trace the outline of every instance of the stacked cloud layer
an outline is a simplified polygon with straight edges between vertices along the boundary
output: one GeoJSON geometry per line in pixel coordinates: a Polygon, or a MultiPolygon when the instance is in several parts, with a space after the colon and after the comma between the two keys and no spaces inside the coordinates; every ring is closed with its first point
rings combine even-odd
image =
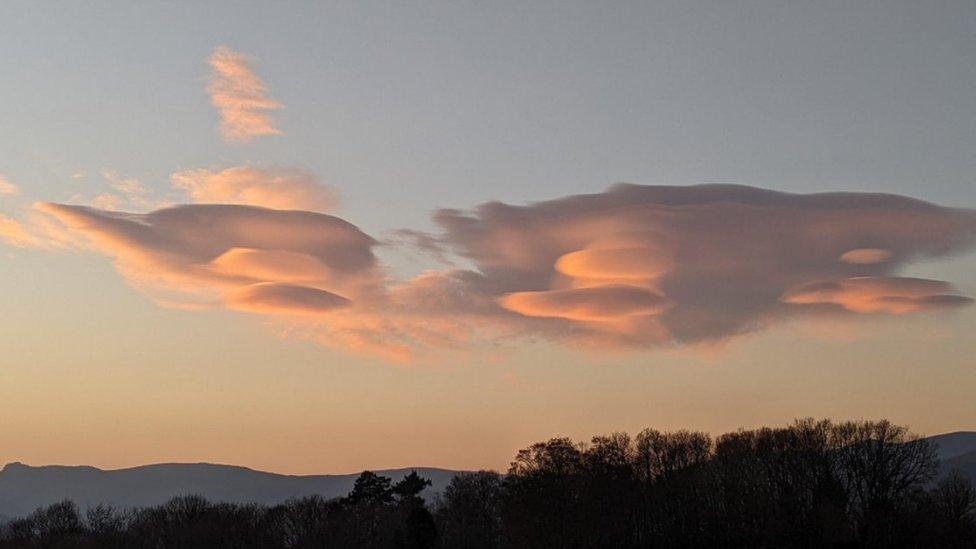
{"type": "Polygon", "coordinates": [[[443,230],[425,241],[472,262],[474,268],[431,271],[405,282],[388,279],[373,250],[378,242],[341,218],[296,208],[325,209],[332,195],[301,174],[236,168],[220,172],[198,171],[174,175],[174,183],[198,201],[224,199],[236,204],[187,204],[138,215],[47,203],[39,207],[115,259],[119,270],[133,284],[166,305],[220,307],[271,315],[321,341],[403,359],[430,347],[456,347],[520,336],[563,342],[628,348],[721,341],[797,317],[824,314],[898,314],[946,309],[971,303],[945,282],[899,276],[899,270],[918,259],[940,257],[972,248],[976,240],[976,211],[941,207],[902,196],[856,193],[798,195],[742,186],[707,185],[686,187],[617,185],[602,193],[567,197],[523,206],[487,202],[471,211],[439,210],[434,220],[443,230]]]}

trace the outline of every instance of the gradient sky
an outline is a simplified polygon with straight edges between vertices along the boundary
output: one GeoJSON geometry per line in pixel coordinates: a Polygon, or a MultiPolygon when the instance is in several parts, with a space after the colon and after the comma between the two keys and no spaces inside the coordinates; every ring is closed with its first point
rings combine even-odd
{"type": "MultiPolygon", "coordinates": [[[[976,6],[971,2],[763,2],[507,3],[206,3],[3,3],[0,7],[0,176],[20,192],[0,194],[0,215],[34,233],[59,221],[30,207],[38,201],[144,213],[170,203],[223,202],[326,211],[379,240],[401,242],[374,248],[380,268],[346,272],[341,293],[370,292],[378,273],[400,280],[449,268],[396,236],[400,228],[441,236],[456,267],[486,273],[486,251],[431,220],[438,208],[467,210],[493,200],[521,206],[549,200],[566,209],[571,228],[581,213],[561,199],[623,182],[647,185],[737,184],[790,193],[854,192],[902,195],[953,208],[976,208],[976,6]],[[244,137],[221,128],[211,62],[222,52],[247,64],[266,89],[232,80],[231,104],[264,106],[244,137]]],[[[642,333],[637,347],[583,329],[587,345],[557,323],[536,319],[525,303],[511,304],[508,314],[531,313],[522,325],[490,316],[491,329],[527,331],[526,338],[488,337],[403,361],[305,337],[305,328],[272,315],[165,307],[145,285],[145,241],[128,242],[121,274],[103,245],[53,247],[45,241],[0,246],[0,460],[118,467],[163,461],[212,461],[291,473],[347,472],[392,466],[505,467],[517,449],[554,435],[585,438],[614,430],[693,428],[717,432],[806,417],[889,418],[925,434],[976,429],[975,306],[789,316],[770,309],[734,321],[762,320],[764,328],[733,336],[729,328],[682,327],[682,341],[659,344],[642,333]]],[[[898,264],[883,272],[885,291],[908,292],[898,276],[951,282],[955,289],[928,293],[976,296],[974,226],[960,220],[952,247],[946,237],[953,210],[939,210],[896,235],[898,206],[879,202],[873,224],[838,213],[836,199],[822,218],[790,217],[796,227],[890,237],[898,264]]],[[[771,227],[766,209],[736,225],[712,223],[729,212],[709,201],[688,223],[714,231],[694,235],[668,224],[665,235],[701,250],[732,226],[748,231],[771,227]]],[[[777,267],[758,262],[751,274],[814,283],[850,264],[829,265],[777,251],[777,267]]],[[[666,258],[676,285],[741,259],[734,251],[708,254],[705,263],[666,258]]],[[[512,237],[511,225],[483,220],[491,240],[542,245],[540,230],[560,235],[560,226],[535,225],[512,237]]],[[[189,278],[186,263],[159,275],[204,292],[226,280],[189,278]]],[[[97,214],[65,232],[80,238],[111,214],[97,214]]],[[[390,312],[357,309],[357,328],[390,312]]],[[[594,228],[623,223],[612,212],[589,222],[594,228]]],[[[775,231],[754,240],[790,247],[775,231]]],[[[619,301],[601,303],[601,314],[620,314],[619,301]]],[[[520,277],[516,293],[542,290],[520,277]]],[[[56,210],[62,222],[76,211],[56,210]]]]}

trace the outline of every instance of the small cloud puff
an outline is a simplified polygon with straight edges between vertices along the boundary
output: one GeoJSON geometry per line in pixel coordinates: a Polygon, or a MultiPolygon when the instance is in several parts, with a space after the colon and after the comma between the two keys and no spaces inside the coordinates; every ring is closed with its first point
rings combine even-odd
{"type": "Polygon", "coordinates": [[[855,264],[870,264],[881,263],[889,260],[893,255],[891,251],[883,249],[873,248],[860,248],[844,252],[839,259],[844,262],[855,264]]]}
{"type": "Polygon", "coordinates": [[[19,187],[7,178],[0,173],[0,195],[13,195],[19,193],[19,187]]]}
{"type": "Polygon", "coordinates": [[[1,215],[0,216],[0,239],[8,245],[19,248],[39,247],[39,240],[25,229],[22,223],[17,220],[1,215]]]}
{"type": "Polygon", "coordinates": [[[113,191],[101,193],[89,200],[85,200],[80,196],[74,197],[79,201],[83,201],[96,208],[113,211],[128,208],[143,211],[152,209],[159,206],[151,197],[150,191],[137,179],[129,177],[123,177],[113,170],[103,169],[99,173],[109,185],[113,191]]]}
{"type": "Polygon", "coordinates": [[[330,188],[319,183],[313,175],[300,170],[288,169],[269,169],[238,166],[216,171],[204,169],[187,170],[175,173],[170,177],[173,186],[186,192],[195,203],[209,203],[240,204],[287,210],[329,211],[334,208],[337,201],[335,194],[330,188]]]}
{"type": "Polygon", "coordinates": [[[230,142],[248,142],[256,137],[282,134],[266,111],[281,109],[281,104],[268,96],[266,87],[260,78],[251,70],[248,58],[224,46],[217,47],[207,60],[213,71],[207,91],[210,95],[213,106],[218,109],[220,116],[220,131],[224,140],[230,142]]]}

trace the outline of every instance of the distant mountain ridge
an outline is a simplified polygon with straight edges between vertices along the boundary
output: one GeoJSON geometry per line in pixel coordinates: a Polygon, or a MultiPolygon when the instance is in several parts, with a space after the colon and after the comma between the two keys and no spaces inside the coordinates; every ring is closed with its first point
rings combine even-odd
{"type": "MultiPolygon", "coordinates": [[[[23,516],[42,506],[70,498],[83,509],[96,504],[108,504],[120,508],[142,507],[160,504],[178,495],[199,494],[212,501],[243,503],[277,504],[289,498],[318,494],[327,499],[347,495],[359,474],[321,475],[285,475],[254,470],[245,467],[202,463],[176,463],[156,464],[116,470],[104,470],[88,466],[31,466],[17,462],[6,465],[0,472],[0,516],[13,517],[23,516]]],[[[457,472],[445,469],[419,467],[374,471],[397,481],[412,471],[432,481],[432,486],[423,494],[428,497],[443,490],[457,472]]]]}

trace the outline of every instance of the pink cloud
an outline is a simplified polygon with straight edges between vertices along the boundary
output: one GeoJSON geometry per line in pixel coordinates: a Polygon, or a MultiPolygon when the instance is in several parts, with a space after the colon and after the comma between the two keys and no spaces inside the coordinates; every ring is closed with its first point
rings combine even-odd
{"type": "Polygon", "coordinates": [[[256,137],[282,134],[266,111],[281,109],[281,104],[268,96],[266,87],[262,81],[251,69],[248,58],[224,46],[217,47],[207,60],[213,71],[207,90],[210,95],[212,104],[218,109],[220,116],[220,132],[226,142],[247,142],[256,137]]]}
{"type": "Polygon", "coordinates": [[[127,281],[161,306],[185,309],[221,307],[273,317],[287,325],[289,331],[331,345],[405,361],[411,354],[411,346],[420,342],[431,342],[435,339],[409,319],[409,313],[391,298],[373,251],[378,242],[344,220],[325,214],[295,210],[277,210],[247,205],[201,204],[174,206],[143,214],[107,211],[89,207],[46,203],[39,207],[75,233],[84,236],[93,248],[113,258],[117,268],[127,281]]]}
{"type": "Polygon", "coordinates": [[[972,298],[952,294],[952,286],[945,282],[934,280],[900,277],[855,277],[837,281],[808,283],[788,290],[781,299],[787,303],[805,305],[836,305],[855,313],[877,313],[900,314],[972,304],[972,298]]]}
{"type": "Polygon", "coordinates": [[[197,203],[219,203],[253,205],[276,209],[320,211],[329,211],[335,206],[336,200],[335,194],[329,187],[319,184],[311,174],[298,170],[268,169],[245,167],[233,167],[217,171],[199,169],[177,172],[170,177],[174,187],[183,190],[197,203]]]}
{"type": "Polygon", "coordinates": [[[40,247],[39,239],[34,235],[30,234],[24,227],[22,223],[14,219],[0,215],[0,240],[11,246],[21,248],[36,247],[40,247]]]}
{"type": "MultiPolygon", "coordinates": [[[[149,190],[145,188],[139,180],[131,177],[125,177],[121,176],[115,171],[106,169],[101,171],[102,176],[112,187],[117,194],[115,195],[100,195],[96,200],[105,200],[114,201],[114,208],[109,209],[117,209],[122,202],[125,201],[132,206],[143,210],[152,208],[156,205],[150,199],[149,194],[149,190]]],[[[97,203],[93,202],[94,206],[99,207],[97,203]]]]}
{"type": "Polygon", "coordinates": [[[0,174],[0,195],[13,195],[19,193],[19,187],[7,178],[0,174]]]}
{"type": "Polygon", "coordinates": [[[296,315],[317,314],[343,308],[349,306],[350,300],[327,291],[311,287],[273,282],[264,282],[232,289],[224,294],[224,302],[231,309],[270,314],[287,314],[296,315]]]}
{"type": "Polygon", "coordinates": [[[870,264],[881,263],[890,259],[893,254],[889,250],[874,248],[860,248],[845,252],[840,256],[840,260],[848,263],[859,264],[870,264]]]}
{"type": "Polygon", "coordinates": [[[664,297],[648,289],[635,286],[616,284],[609,284],[567,289],[508,293],[500,299],[502,307],[526,316],[561,318],[586,322],[613,320],[639,315],[656,315],[673,305],[664,297]]]}
{"type": "MultiPolygon", "coordinates": [[[[781,299],[788,291],[812,283],[832,283],[858,277],[888,277],[918,258],[943,256],[971,248],[976,240],[976,214],[971,210],[951,209],[895,195],[848,193],[797,195],[741,186],[710,185],[686,187],[618,185],[602,193],[573,196],[518,207],[492,201],[470,211],[440,210],[434,217],[445,232],[440,238],[458,254],[471,260],[487,281],[483,286],[502,306],[525,317],[563,318],[562,324],[528,322],[528,331],[571,340],[602,340],[624,345],[651,346],[663,343],[712,343],[758,330],[807,312],[795,299],[781,299]],[[607,283],[642,288],[670,305],[651,313],[635,315],[639,300],[625,305],[618,294],[601,290],[607,283]],[[643,317],[643,328],[633,321],[643,317]]],[[[880,292],[873,312],[897,313],[946,308],[967,302],[966,298],[880,292]]],[[[863,312],[850,293],[834,298],[848,305],[840,311],[863,312]]]]}
{"type": "Polygon", "coordinates": [[[119,270],[137,287],[168,302],[179,302],[181,294],[189,303],[210,302],[219,298],[222,292],[264,282],[292,283],[299,279],[309,287],[348,296],[361,296],[376,291],[378,278],[375,258],[371,250],[376,242],[350,224],[336,217],[311,212],[278,210],[238,205],[184,205],[142,214],[112,212],[81,206],[43,204],[41,209],[88,238],[96,248],[114,257],[119,270]]]}
{"type": "Polygon", "coordinates": [[[14,219],[0,214],[0,242],[4,243],[9,246],[20,248],[57,249],[73,248],[78,246],[77,236],[68,231],[60,224],[40,212],[36,206],[23,212],[20,219],[14,219]]]}
{"type": "MultiPolygon", "coordinates": [[[[807,314],[894,314],[942,310],[969,303],[970,298],[954,294],[947,282],[900,277],[897,272],[918,258],[944,256],[972,248],[976,240],[976,212],[952,209],[893,195],[839,194],[795,195],[742,186],[663,187],[620,185],[601,193],[568,197],[522,206],[488,202],[471,211],[439,210],[434,217],[443,232],[424,241],[441,253],[453,253],[470,261],[474,268],[431,271],[407,280],[392,280],[372,252],[378,242],[339,217],[302,210],[220,204],[182,205],[139,215],[48,203],[41,208],[114,259],[128,281],[165,306],[222,307],[273,316],[293,334],[351,350],[403,361],[431,349],[465,349],[523,337],[610,348],[636,348],[680,344],[713,345],[807,314]]],[[[192,191],[232,200],[244,193],[247,201],[268,204],[264,185],[249,195],[250,184],[185,183],[192,191]]],[[[295,207],[308,198],[296,191],[287,206],[295,207]]]]}

